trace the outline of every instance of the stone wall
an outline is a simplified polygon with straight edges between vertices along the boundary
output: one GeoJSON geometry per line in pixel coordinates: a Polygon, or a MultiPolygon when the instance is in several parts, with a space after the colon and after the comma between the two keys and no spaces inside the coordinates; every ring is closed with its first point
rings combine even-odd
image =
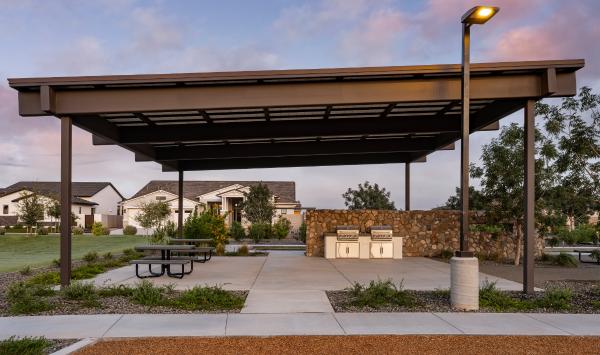
{"type": "MultiPolygon", "coordinates": [[[[391,225],[395,234],[403,237],[403,256],[435,256],[440,254],[442,250],[457,250],[459,246],[459,232],[460,212],[447,210],[411,211],[367,210],[310,210],[306,212],[307,235],[307,256],[324,256],[324,233],[334,233],[337,225],[358,225],[362,233],[369,233],[372,225],[391,225]]],[[[488,233],[472,231],[468,243],[469,250],[487,258],[501,260],[514,260],[515,252],[516,238],[506,234],[492,235],[488,233]]],[[[473,213],[470,220],[472,225],[483,222],[483,216],[473,213]]],[[[536,245],[536,254],[540,255],[544,242],[538,237],[536,245]]]]}

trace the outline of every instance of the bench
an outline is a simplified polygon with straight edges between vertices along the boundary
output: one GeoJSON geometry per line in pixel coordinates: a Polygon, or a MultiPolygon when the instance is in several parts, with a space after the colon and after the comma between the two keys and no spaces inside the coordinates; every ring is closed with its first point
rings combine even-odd
{"type": "Polygon", "coordinates": [[[600,260],[592,261],[583,261],[582,259],[582,255],[583,253],[590,254],[590,256],[593,251],[594,250],[576,250],[576,249],[572,251],[578,253],[578,258],[580,262],[581,263],[585,263],[600,264],[600,260]]]}
{"type": "Polygon", "coordinates": [[[200,258],[200,256],[195,257],[190,255],[180,255],[170,258],[177,260],[190,260],[194,262],[204,263],[211,260],[213,252],[215,251],[215,248],[209,247],[198,247],[193,249],[181,251],[177,251],[178,254],[184,253],[191,254],[202,254],[204,258],[200,258]]]}
{"type": "Polygon", "coordinates": [[[128,263],[135,265],[135,270],[137,278],[161,277],[166,271],[169,277],[183,278],[184,275],[190,274],[193,270],[193,263],[191,260],[181,259],[162,259],[151,257],[147,257],[145,258],[136,260],[132,260],[128,263]],[[150,275],[145,276],[139,275],[139,265],[148,265],[148,271],[150,275]],[[181,272],[177,273],[171,272],[171,265],[181,265],[181,272]],[[161,273],[156,273],[152,271],[152,265],[161,265],[161,273]],[[184,267],[188,264],[192,265],[190,271],[185,272],[184,267]]]}

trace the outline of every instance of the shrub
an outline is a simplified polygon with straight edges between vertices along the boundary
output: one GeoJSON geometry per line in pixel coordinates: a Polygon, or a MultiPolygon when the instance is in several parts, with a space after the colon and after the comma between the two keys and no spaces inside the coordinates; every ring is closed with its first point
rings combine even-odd
{"type": "Polygon", "coordinates": [[[248,256],[249,252],[248,246],[245,243],[238,248],[237,253],[240,256],[248,256]]]}
{"type": "Polygon", "coordinates": [[[56,259],[53,259],[52,264],[52,265],[56,267],[60,267],[60,258],[56,259]]]}
{"type": "Polygon", "coordinates": [[[577,259],[572,255],[564,252],[562,252],[558,255],[554,256],[554,260],[553,263],[560,266],[567,267],[577,267],[578,265],[577,259]]]}
{"type": "Polygon", "coordinates": [[[99,257],[97,252],[93,251],[91,251],[84,255],[82,259],[86,262],[89,263],[94,263],[98,261],[99,257]]]}
{"type": "Polygon", "coordinates": [[[10,338],[0,341],[0,354],[10,354],[33,355],[39,355],[46,354],[48,349],[52,344],[50,341],[42,337],[32,337],[16,338],[15,336],[11,336],[10,338]]]}
{"type": "Polygon", "coordinates": [[[225,246],[222,244],[218,244],[215,248],[215,253],[217,256],[221,256],[225,255],[225,246]]]}
{"type": "Polygon", "coordinates": [[[596,239],[596,231],[594,226],[589,224],[580,224],[571,232],[574,236],[577,243],[593,243],[596,239]]]}
{"type": "Polygon", "coordinates": [[[36,234],[39,236],[47,236],[49,233],[48,228],[44,227],[40,227],[36,229],[36,234]]]}
{"type": "Polygon", "coordinates": [[[55,292],[47,285],[30,285],[24,282],[16,282],[9,286],[6,292],[6,296],[9,306],[9,312],[13,314],[31,314],[45,311],[54,308],[42,297],[51,295],[55,292]]]}
{"type": "Polygon", "coordinates": [[[199,214],[194,209],[194,213],[186,219],[183,229],[184,238],[203,238],[212,239],[212,243],[215,247],[221,244],[225,245],[228,241],[228,232],[225,223],[225,217],[210,210],[205,211],[199,214]]]}
{"type": "Polygon", "coordinates": [[[146,280],[143,280],[134,288],[131,294],[132,301],[139,304],[147,306],[156,306],[160,305],[164,303],[164,297],[162,293],[163,289],[155,286],[150,282],[146,280]]]}
{"type": "Polygon", "coordinates": [[[106,228],[105,228],[101,222],[94,222],[92,226],[92,233],[95,237],[96,236],[108,235],[110,232],[111,231],[106,228]]]}
{"type": "Polygon", "coordinates": [[[6,231],[7,230],[3,227],[0,227],[0,235],[5,235],[6,231]]]}
{"type": "Polygon", "coordinates": [[[244,228],[241,223],[237,221],[233,221],[229,230],[230,235],[237,241],[241,240],[245,238],[246,238],[246,233],[244,228]]]}
{"type": "Polygon", "coordinates": [[[31,274],[31,267],[28,265],[25,266],[18,272],[22,275],[26,276],[31,274]]]}
{"type": "Polygon", "coordinates": [[[89,265],[84,265],[74,269],[72,273],[72,280],[83,280],[92,278],[99,274],[100,274],[106,271],[105,267],[101,265],[95,264],[87,264],[89,265]]]}
{"type": "Polygon", "coordinates": [[[105,252],[107,253],[103,254],[102,258],[105,260],[113,260],[114,257],[113,256],[111,252],[105,252]]]}
{"type": "Polygon", "coordinates": [[[271,237],[272,233],[272,229],[270,224],[266,223],[255,223],[250,226],[249,231],[249,237],[253,239],[255,243],[257,243],[261,240],[264,239],[268,239],[271,237]]]}
{"type": "Polygon", "coordinates": [[[48,272],[40,273],[31,278],[27,280],[27,284],[30,285],[55,285],[60,283],[60,277],[59,272],[53,271],[55,272],[48,272]]]}
{"type": "Polygon", "coordinates": [[[368,286],[355,283],[349,290],[353,298],[351,302],[353,305],[363,307],[380,308],[388,305],[407,306],[413,305],[415,301],[413,297],[405,291],[404,292],[402,282],[398,287],[389,279],[384,281],[380,280],[376,281],[371,280],[368,286]]]}
{"type": "Polygon", "coordinates": [[[557,247],[559,244],[560,240],[556,237],[552,237],[546,240],[548,245],[548,246],[553,247],[557,247]]]}
{"type": "Polygon", "coordinates": [[[128,249],[124,249],[120,259],[123,262],[129,262],[129,261],[141,258],[143,255],[143,253],[135,251],[135,250],[130,248],[128,249]]]}
{"type": "Polygon", "coordinates": [[[558,238],[563,241],[566,245],[574,245],[578,242],[578,238],[577,234],[573,231],[570,231],[565,228],[561,228],[558,232],[558,238]]]}
{"type": "Polygon", "coordinates": [[[123,234],[126,235],[136,235],[137,233],[137,228],[134,226],[130,225],[123,227],[123,234]]]}
{"type": "Polygon", "coordinates": [[[306,243],[307,230],[307,226],[305,222],[302,222],[302,223],[299,228],[299,239],[304,243],[306,243]]]}
{"type": "Polygon", "coordinates": [[[77,226],[73,226],[75,227],[72,227],[72,234],[77,236],[85,234],[83,228],[77,226]]]}
{"type": "Polygon", "coordinates": [[[590,253],[590,257],[596,261],[596,262],[600,263],[600,251],[599,249],[595,249],[590,253]]]}
{"type": "Polygon", "coordinates": [[[133,288],[122,284],[120,285],[112,285],[98,289],[97,292],[99,296],[106,297],[118,297],[116,296],[125,297],[131,297],[133,294],[133,288]]]}
{"type": "Polygon", "coordinates": [[[164,229],[162,228],[156,228],[153,232],[150,238],[150,242],[153,244],[167,244],[168,241],[167,236],[164,229]]]}
{"type": "Polygon", "coordinates": [[[453,257],[454,254],[452,250],[448,249],[442,249],[440,252],[440,253],[439,257],[445,260],[447,260],[453,257]]]}
{"type": "Polygon", "coordinates": [[[184,291],[173,301],[173,305],[178,308],[189,310],[203,310],[207,311],[222,310],[230,310],[241,309],[244,304],[244,298],[235,294],[224,290],[218,286],[210,287],[202,287],[196,286],[191,289],[184,291]]]}
{"type": "Polygon", "coordinates": [[[291,228],[291,223],[288,219],[284,217],[280,217],[277,221],[273,226],[272,231],[273,229],[273,233],[278,239],[282,239],[288,236],[289,232],[291,228]]]}
{"type": "Polygon", "coordinates": [[[97,294],[94,285],[91,283],[77,282],[73,282],[72,284],[66,287],[61,290],[61,295],[65,298],[70,300],[74,300],[85,301],[89,303],[97,303],[97,294]]]}
{"type": "Polygon", "coordinates": [[[522,310],[527,308],[527,303],[522,302],[511,297],[505,292],[501,291],[496,288],[496,283],[494,282],[485,281],[480,289],[479,294],[480,300],[479,300],[481,308],[489,308],[499,312],[503,311],[518,310],[522,310]]]}
{"type": "Polygon", "coordinates": [[[553,289],[547,289],[544,294],[543,298],[539,299],[535,301],[536,306],[548,309],[557,310],[567,310],[571,308],[572,293],[570,289],[564,288],[557,288],[553,289]]]}

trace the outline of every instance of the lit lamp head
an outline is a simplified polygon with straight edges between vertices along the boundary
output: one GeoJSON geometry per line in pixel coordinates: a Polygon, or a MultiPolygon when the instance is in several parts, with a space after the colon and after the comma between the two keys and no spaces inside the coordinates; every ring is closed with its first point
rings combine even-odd
{"type": "Polygon", "coordinates": [[[467,11],[461,18],[461,22],[468,25],[477,24],[483,24],[487,22],[491,18],[500,10],[499,7],[485,6],[476,6],[467,11]]]}

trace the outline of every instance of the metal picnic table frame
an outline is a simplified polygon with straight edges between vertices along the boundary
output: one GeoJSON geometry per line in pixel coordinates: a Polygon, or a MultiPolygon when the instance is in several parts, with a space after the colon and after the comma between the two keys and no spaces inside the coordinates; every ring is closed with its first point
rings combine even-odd
{"type": "MultiPolygon", "coordinates": [[[[195,249],[195,247],[191,245],[140,245],[135,247],[135,251],[155,251],[159,250],[161,253],[161,259],[155,261],[171,261],[171,252],[176,251],[189,251],[195,249]]],[[[184,272],[184,266],[182,263],[182,271],[181,276],[171,273],[170,266],[172,265],[169,263],[165,263],[161,264],[161,273],[156,273],[152,271],[151,267],[153,264],[148,264],[148,271],[151,275],[143,277],[138,274],[138,264],[136,264],[136,276],[139,278],[154,277],[158,277],[163,276],[166,270],[168,276],[173,277],[178,277],[182,279],[183,275],[190,274],[193,270],[193,261],[191,261],[191,268],[189,272],[184,272]]],[[[160,264],[158,262],[154,264],[160,264]]]]}

